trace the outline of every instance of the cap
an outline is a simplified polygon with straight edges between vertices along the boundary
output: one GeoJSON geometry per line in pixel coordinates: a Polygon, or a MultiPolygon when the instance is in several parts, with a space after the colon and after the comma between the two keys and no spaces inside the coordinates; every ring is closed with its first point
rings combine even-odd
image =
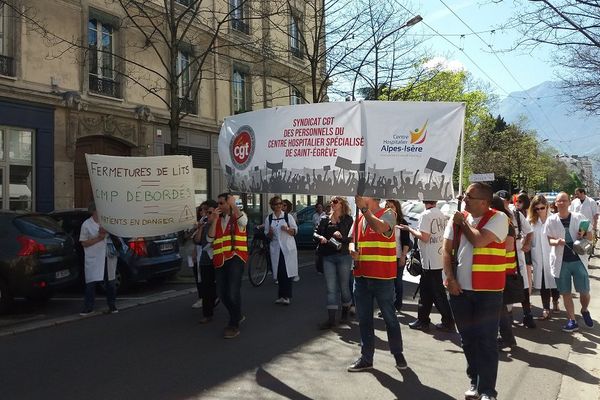
{"type": "Polygon", "coordinates": [[[500,190],[496,192],[496,194],[497,196],[504,200],[510,200],[510,196],[508,192],[509,191],[504,190],[500,190]]]}

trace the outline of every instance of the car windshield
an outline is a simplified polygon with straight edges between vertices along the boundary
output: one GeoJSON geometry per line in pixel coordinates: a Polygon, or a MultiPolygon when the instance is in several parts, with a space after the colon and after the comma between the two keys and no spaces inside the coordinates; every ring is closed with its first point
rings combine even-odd
{"type": "Polygon", "coordinates": [[[58,223],[52,218],[42,215],[27,215],[15,218],[14,223],[21,232],[30,236],[43,238],[52,237],[57,233],[63,232],[58,223]]]}

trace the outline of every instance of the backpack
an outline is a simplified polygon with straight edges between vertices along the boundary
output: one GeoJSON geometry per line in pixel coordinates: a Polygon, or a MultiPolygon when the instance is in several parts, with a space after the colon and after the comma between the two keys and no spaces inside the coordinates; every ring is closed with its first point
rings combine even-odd
{"type": "MultiPolygon", "coordinates": [[[[289,227],[289,217],[287,212],[284,212],[284,217],[283,217],[286,223],[289,227]]],[[[269,225],[271,225],[273,220],[273,213],[270,213],[268,217],[269,221],[269,225]]]]}

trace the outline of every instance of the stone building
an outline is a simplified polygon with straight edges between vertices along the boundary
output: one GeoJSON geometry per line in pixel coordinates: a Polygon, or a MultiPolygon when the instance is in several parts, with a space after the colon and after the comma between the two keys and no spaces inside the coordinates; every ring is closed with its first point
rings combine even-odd
{"type": "MultiPolygon", "coordinates": [[[[168,107],[152,90],[168,97],[168,85],[140,72],[141,67],[149,67],[159,72],[165,69],[150,48],[152,44],[130,25],[123,24],[125,14],[116,1],[96,0],[11,0],[0,9],[0,208],[43,212],[74,207],[85,207],[92,197],[84,153],[130,156],[163,155],[170,138],[168,107]],[[157,86],[149,91],[149,81],[157,86]]],[[[216,10],[229,10],[229,19],[218,31],[215,41],[223,50],[212,53],[204,66],[203,78],[197,89],[177,94],[185,114],[179,130],[179,153],[192,155],[195,173],[197,202],[225,190],[217,152],[218,131],[225,116],[266,107],[301,103],[303,98],[311,98],[307,62],[299,48],[302,31],[311,28],[304,0],[283,2],[278,15],[262,19],[250,6],[255,3],[264,8],[273,2],[253,2],[242,0],[214,0],[208,4],[216,10]],[[294,88],[269,74],[273,70],[285,70],[299,79],[294,88]],[[261,50],[266,46],[285,50],[266,58],[261,50]]],[[[218,25],[217,21],[199,20],[191,28],[197,35],[177,52],[177,68],[184,68],[218,25]]],[[[193,73],[180,76],[179,89],[190,87],[195,83],[193,73]]],[[[198,0],[175,0],[180,13],[198,0]]],[[[161,7],[162,1],[146,0],[148,7],[161,7]]]]}

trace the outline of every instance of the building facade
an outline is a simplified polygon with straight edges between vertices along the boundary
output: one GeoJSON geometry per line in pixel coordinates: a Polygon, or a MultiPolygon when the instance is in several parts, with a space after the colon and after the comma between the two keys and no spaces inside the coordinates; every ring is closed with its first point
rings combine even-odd
{"type": "Polygon", "coordinates": [[[577,175],[583,184],[588,195],[593,196],[598,196],[596,181],[594,178],[593,168],[593,164],[589,157],[585,156],[561,154],[556,157],[566,165],[568,171],[577,175]]]}
{"type": "MultiPolygon", "coordinates": [[[[179,118],[178,153],[192,155],[195,174],[196,201],[214,197],[225,189],[217,151],[218,133],[224,117],[237,113],[280,105],[297,104],[310,97],[306,63],[297,41],[309,27],[304,21],[307,9],[301,0],[269,8],[279,10],[265,18],[259,15],[271,2],[254,3],[246,0],[221,0],[211,2],[212,7],[228,17],[219,21],[199,16],[190,23],[189,33],[181,36],[174,63],[168,63],[171,52],[151,35],[134,24],[118,1],[92,0],[13,0],[0,7],[0,207],[6,209],[46,212],[57,209],[87,206],[92,196],[85,158],[85,153],[127,156],[144,156],[163,155],[171,142],[172,94],[175,90],[179,118]],[[273,77],[268,71],[286,69],[298,77],[298,84],[293,86],[273,77]],[[210,41],[214,40],[213,50],[205,57],[203,52],[210,41]],[[264,47],[282,49],[265,57],[264,47]],[[170,85],[169,77],[177,80],[176,90],[170,85]]],[[[176,0],[177,13],[191,12],[198,0],[176,0]]],[[[163,1],[147,0],[137,2],[160,16],[163,1]]]]}

